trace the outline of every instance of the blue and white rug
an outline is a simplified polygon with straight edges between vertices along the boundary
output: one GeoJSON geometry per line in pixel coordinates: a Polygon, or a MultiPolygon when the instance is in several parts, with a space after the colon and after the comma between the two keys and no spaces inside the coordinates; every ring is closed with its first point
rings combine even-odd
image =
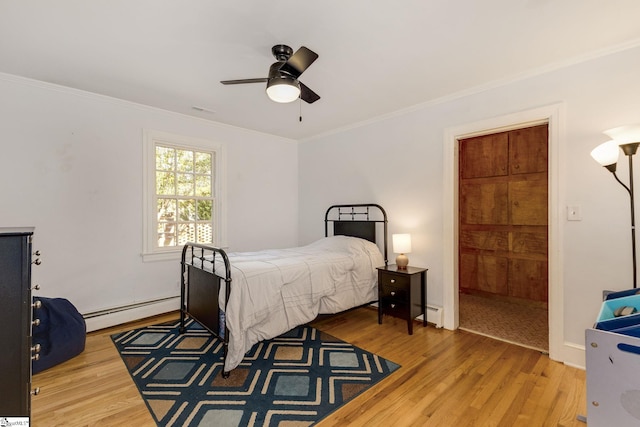
{"type": "Polygon", "coordinates": [[[256,344],[227,380],[221,377],[223,348],[221,343],[197,323],[189,319],[185,334],[179,334],[179,321],[134,330],[112,336],[113,341],[158,426],[275,426],[282,425],[299,427],[312,425],[386,377],[397,369],[399,365],[308,326],[299,327],[277,338],[256,344]]]}

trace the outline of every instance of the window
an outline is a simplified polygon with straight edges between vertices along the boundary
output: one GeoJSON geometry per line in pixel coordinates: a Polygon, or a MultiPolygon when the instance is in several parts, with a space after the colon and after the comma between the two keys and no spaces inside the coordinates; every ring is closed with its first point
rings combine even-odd
{"type": "Polygon", "coordinates": [[[144,227],[145,233],[143,254],[145,260],[174,258],[186,242],[194,242],[222,247],[223,233],[221,208],[223,192],[221,184],[222,156],[221,147],[208,141],[202,141],[154,131],[145,131],[145,200],[144,227]]]}

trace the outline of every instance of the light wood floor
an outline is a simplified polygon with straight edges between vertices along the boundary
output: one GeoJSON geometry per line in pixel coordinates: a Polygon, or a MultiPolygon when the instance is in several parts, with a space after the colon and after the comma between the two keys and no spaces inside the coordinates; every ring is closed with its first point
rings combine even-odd
{"type": "MultiPolygon", "coordinates": [[[[579,415],[586,415],[585,372],[550,360],[547,356],[539,352],[463,331],[450,331],[414,325],[414,336],[407,335],[406,322],[385,316],[383,325],[377,325],[377,311],[366,308],[314,322],[314,326],[335,336],[402,365],[398,371],[318,423],[320,427],[340,426],[586,426],[575,418],[579,415]]],[[[178,314],[171,314],[88,334],[85,352],[73,359],[34,376],[32,386],[41,388],[41,393],[32,399],[32,427],[63,426],[155,426],[154,422],[110,339],[110,334],[176,318],[178,314]]]]}

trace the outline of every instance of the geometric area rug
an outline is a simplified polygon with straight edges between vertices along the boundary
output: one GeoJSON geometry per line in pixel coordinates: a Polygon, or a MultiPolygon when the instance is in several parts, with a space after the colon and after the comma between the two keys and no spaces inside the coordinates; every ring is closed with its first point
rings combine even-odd
{"type": "Polygon", "coordinates": [[[279,426],[300,427],[313,425],[399,368],[399,365],[308,326],[301,326],[276,338],[256,344],[246,355],[242,363],[232,371],[228,379],[222,378],[222,343],[194,321],[188,318],[185,334],[179,334],[179,320],[116,334],[111,337],[139,391],[158,426],[224,426],[279,426]]]}

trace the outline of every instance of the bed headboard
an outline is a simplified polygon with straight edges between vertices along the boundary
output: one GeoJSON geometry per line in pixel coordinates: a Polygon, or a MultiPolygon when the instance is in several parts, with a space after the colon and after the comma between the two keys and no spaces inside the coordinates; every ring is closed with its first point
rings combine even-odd
{"type": "Polygon", "coordinates": [[[349,205],[333,205],[326,211],[325,218],[325,237],[329,237],[329,222],[333,223],[333,235],[343,235],[362,238],[382,246],[382,250],[386,266],[388,262],[387,237],[387,218],[385,210],[379,204],[351,204],[349,205]],[[382,228],[382,232],[380,234],[378,228],[382,228]],[[382,234],[382,238],[378,237],[382,234]]]}

